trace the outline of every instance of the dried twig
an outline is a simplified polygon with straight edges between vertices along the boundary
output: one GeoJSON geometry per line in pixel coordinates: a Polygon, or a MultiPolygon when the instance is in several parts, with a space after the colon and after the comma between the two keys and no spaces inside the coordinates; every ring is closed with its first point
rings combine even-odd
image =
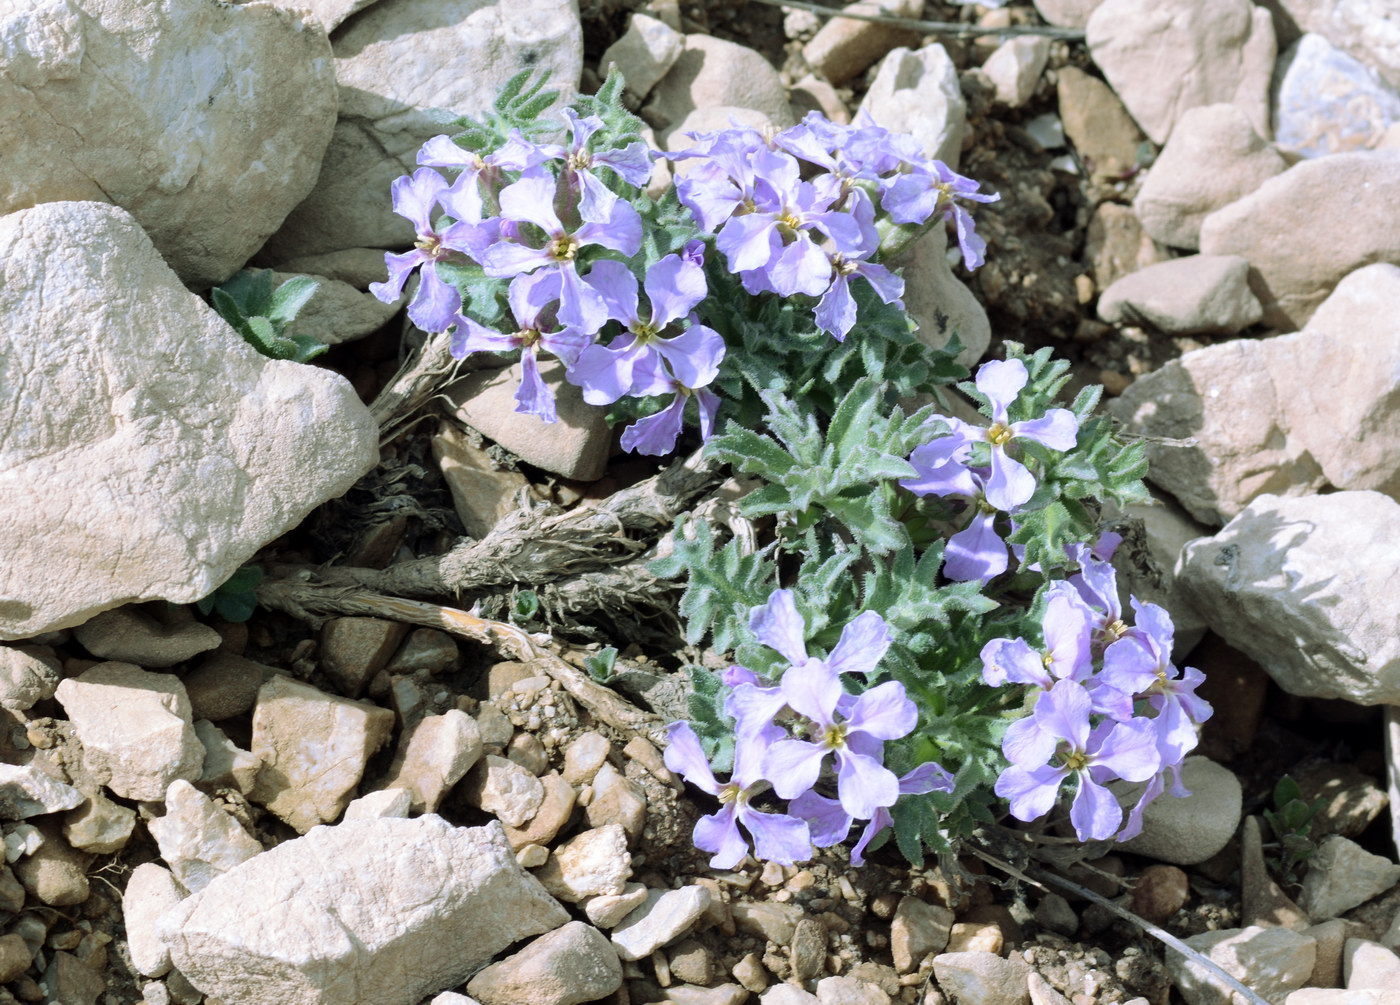
{"type": "Polygon", "coordinates": [[[468,640],[495,647],[515,660],[536,664],[601,721],[620,730],[648,730],[660,724],[657,718],[636,708],[616,693],[594,681],[546,647],[540,639],[511,624],[480,618],[458,609],[355,590],[330,588],[285,580],[266,581],[256,589],[258,603],[315,624],[330,616],[376,617],[436,628],[468,640]]]}
{"type": "Polygon", "coordinates": [[[381,447],[403,431],[405,421],[420,407],[439,391],[441,387],[457,370],[461,361],[452,356],[450,351],[451,337],[446,332],[429,336],[421,346],[410,354],[394,377],[369,406],[370,411],[381,429],[381,447]]]}
{"type": "Polygon", "coordinates": [[[752,0],[766,5],[804,10],[826,17],[841,18],[873,22],[911,29],[926,34],[952,35],[958,37],[974,37],[986,35],[1009,37],[1023,35],[1043,36],[1070,41],[1082,41],[1085,37],[1084,30],[1047,26],[1025,25],[993,27],[953,22],[938,22],[899,17],[894,15],[862,13],[846,9],[835,9],[797,0],[752,0]]]}
{"type": "Polygon", "coordinates": [[[1212,960],[1165,930],[1084,886],[1045,870],[1029,865],[1023,870],[969,843],[966,848],[985,862],[1013,877],[1044,890],[1047,883],[1097,904],[1141,929],[1146,933],[1187,958],[1207,972],[1226,989],[1240,995],[1250,1005],[1271,1005],[1267,1000],[1250,989],[1212,960]]]}

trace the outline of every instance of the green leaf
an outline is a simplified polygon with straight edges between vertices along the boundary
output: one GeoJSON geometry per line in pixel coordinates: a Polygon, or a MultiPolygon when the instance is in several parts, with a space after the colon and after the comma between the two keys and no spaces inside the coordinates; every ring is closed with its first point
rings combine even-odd
{"type": "Polygon", "coordinates": [[[280,285],[271,296],[267,316],[278,329],[282,330],[294,320],[301,310],[320,288],[320,282],[308,276],[296,276],[280,285]]]}
{"type": "Polygon", "coordinates": [[[606,683],[612,676],[619,651],[614,647],[606,647],[584,659],[585,669],[593,679],[601,683],[606,683]]]}

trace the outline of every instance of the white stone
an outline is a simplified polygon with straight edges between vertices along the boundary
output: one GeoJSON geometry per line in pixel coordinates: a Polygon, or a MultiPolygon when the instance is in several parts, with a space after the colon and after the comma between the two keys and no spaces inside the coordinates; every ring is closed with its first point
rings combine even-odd
{"type": "Polygon", "coordinates": [[[1090,16],[1103,0],[1033,0],[1035,9],[1048,24],[1062,27],[1085,28],[1090,16]]]}
{"type": "Polygon", "coordinates": [[[1194,107],[1182,113],[1167,143],[1151,166],[1132,205],[1143,229],[1154,239],[1170,246],[1192,249],[1199,247],[1201,223],[1209,214],[1245,196],[1287,168],[1288,163],[1278,151],[1257,134],[1243,110],[1229,103],[1194,107]]]}
{"type": "Polygon", "coordinates": [[[1116,280],[1100,296],[1097,309],[1101,319],[1109,323],[1142,325],[1172,334],[1201,334],[1234,335],[1262,319],[1262,308],[1248,285],[1249,262],[1236,255],[1191,255],[1155,264],[1116,280]]]}
{"type": "Polygon", "coordinates": [[[377,1],[375,0],[271,0],[275,5],[292,10],[309,11],[316,20],[320,22],[326,32],[331,32],[349,17],[377,1]]]}
{"type": "Polygon", "coordinates": [[[323,693],[310,685],[279,675],[262,685],[253,714],[252,753],[263,761],[252,797],[301,833],[316,825],[338,819],[362,777],[368,758],[388,741],[395,720],[391,710],[323,693]]]}
{"type": "Polygon", "coordinates": [[[82,745],[82,765],[92,779],[121,797],[138,800],[162,800],[169,784],[176,779],[196,780],[201,772],[205,751],[193,728],[189,700],[179,679],[170,674],[150,673],[130,664],[111,662],[100,664],[60,683],[55,693],[82,745]]]}
{"type": "MultiPolygon", "coordinates": [[[[336,118],[336,95],[330,46],[321,27],[270,5],[221,5],[192,0],[167,0],[133,5],[87,0],[8,4],[0,18],[0,132],[6,139],[6,171],[0,185],[0,215],[41,203],[91,200],[114,203],[131,214],[181,279],[197,287],[221,282],[238,269],[310,190],[336,118]]],[[[54,249],[70,254],[73,234],[84,234],[79,245],[111,253],[95,235],[73,227],[54,249]]],[[[111,328],[85,322],[72,325],[84,333],[111,328]]],[[[130,291],[127,306],[144,303],[144,297],[130,291]]]]}
{"type": "Polygon", "coordinates": [[[0,707],[16,711],[26,711],[38,702],[52,697],[61,677],[58,661],[48,652],[25,646],[0,646],[0,707]]]}
{"type": "Polygon", "coordinates": [[[194,729],[204,748],[205,752],[200,779],[200,784],[211,787],[231,787],[246,795],[253,791],[262,761],[250,752],[237,747],[220,728],[208,720],[202,719],[194,722],[194,729]]]}
{"type": "Polygon", "coordinates": [[[963,347],[956,359],[961,365],[971,368],[984,356],[991,342],[991,326],[984,307],[968,287],[955,276],[947,258],[947,231],[941,227],[933,227],[900,252],[890,264],[902,268],[906,288],[902,299],[911,318],[916,323],[918,338],[931,348],[943,348],[955,334],[963,347]]]}
{"type": "Polygon", "coordinates": [[[979,950],[944,953],[933,958],[933,971],[939,986],[956,1001],[970,1005],[1027,1005],[1029,998],[1028,983],[1029,967],[1018,954],[1004,959],[992,952],[979,950]]]}
{"type": "Polygon", "coordinates": [[[622,894],[632,871],[625,830],[618,824],[610,824],[582,832],[556,848],[550,860],[536,875],[547,890],[559,899],[575,903],[590,897],[622,894]]]}
{"type": "Polygon", "coordinates": [[[471,804],[496,815],[503,823],[514,828],[524,827],[534,816],[544,801],[544,787],[538,778],[516,763],[506,758],[487,754],[477,765],[466,784],[467,798],[471,804]]]}
{"type": "Polygon", "coordinates": [[[1378,990],[1395,989],[1400,982],[1400,957],[1383,945],[1364,939],[1350,938],[1345,941],[1343,961],[1346,987],[1351,990],[1373,989],[1378,990]]]}
{"type": "Polygon", "coordinates": [[[1307,873],[1303,882],[1299,903],[1314,921],[1323,921],[1337,916],[1393,888],[1400,880],[1400,866],[1390,859],[1370,853],[1354,842],[1339,835],[1329,835],[1319,843],[1317,850],[1309,860],[1307,873]]]}
{"type": "Polygon", "coordinates": [[[214,879],[262,852],[262,846],[228,813],[186,781],[178,780],[170,784],[165,799],[165,815],[149,821],[148,826],[164,860],[183,887],[193,893],[204,889],[214,879]]]}
{"type": "Polygon", "coordinates": [[[684,48],[684,36],[660,20],[639,12],[632,15],[626,32],[605,51],[599,65],[605,76],[613,66],[623,75],[628,92],[640,99],[645,98],[679,58],[684,48]]]}
{"type": "Polygon", "coordinates": [[[14,393],[0,431],[0,525],[12,546],[0,571],[0,638],[17,638],[82,623],[98,612],[135,600],[162,599],[184,604],[207,596],[266,543],[299,524],[315,506],[346,491],[377,459],[378,428],[345,379],[325,369],[262,357],[179,282],[133,219],[120,208],[91,203],[48,203],[0,218],[0,364],[14,393]]]}
{"type": "Polygon", "coordinates": [[[633,910],[645,902],[648,892],[646,887],[639,883],[627,883],[620,894],[610,895],[599,895],[585,898],[578,903],[591,922],[600,929],[613,929],[633,910]]]}
{"type": "MultiPolygon", "coordinates": [[[[1119,845],[1123,850],[1177,865],[1192,865],[1205,861],[1226,846],[1238,827],[1242,810],[1242,787],[1231,771],[1201,755],[1187,757],[1181,768],[1181,782],[1192,795],[1180,799],[1166,792],[1148,805],[1143,814],[1143,829],[1139,835],[1119,845]]],[[[1134,806],[1146,785],[1116,782],[1109,785],[1125,810],[1134,806]]]]}
{"type": "Polygon", "coordinates": [[[634,910],[613,930],[611,939],[623,961],[639,960],[678,939],[694,925],[710,906],[711,894],[707,888],[695,885],[673,890],[649,890],[646,901],[634,910]]]}
{"type": "MultiPolygon", "coordinates": [[[[1314,938],[1287,929],[1252,927],[1205,932],[1182,940],[1189,946],[1199,951],[1263,998],[1278,1001],[1306,984],[1314,966],[1317,944],[1314,938]]],[[[1189,1005],[1232,1005],[1243,1002],[1242,998],[1221,987],[1214,976],[1169,947],[1166,953],[1166,966],[1173,979],[1175,988],[1189,1005]]]]}
{"type": "MultiPolygon", "coordinates": [[[[406,296],[387,304],[345,282],[306,273],[276,272],[274,276],[275,286],[279,287],[291,279],[301,277],[312,279],[317,283],[317,289],[287,330],[292,334],[306,336],[328,345],[334,345],[358,339],[377,331],[393,318],[404,305],[406,296]]],[[[384,278],[376,273],[376,279],[384,278]]]]}
{"type": "Polygon", "coordinates": [[[611,745],[607,738],[594,731],[586,731],[576,736],[564,750],[563,778],[574,786],[590,784],[611,751],[611,745]]]}
{"type": "Polygon", "coordinates": [[[414,239],[411,224],[393,213],[389,193],[393,179],[416,170],[416,153],[426,139],[450,130],[449,121],[458,116],[480,117],[489,111],[502,84],[526,65],[549,71],[547,86],[565,95],[576,91],[582,65],[581,28],[576,0],[380,0],[338,30],[333,44],[336,82],[339,86],[339,115],[315,186],[263,249],[268,261],[279,261],[347,249],[408,247],[414,239]]]}
{"type": "Polygon", "coordinates": [[[1264,493],[1296,497],[1326,488],[1373,489],[1400,498],[1400,402],[1396,401],[1393,375],[1400,367],[1400,332],[1393,323],[1394,304],[1400,295],[1400,267],[1379,262],[1346,276],[1301,332],[1264,340],[1237,340],[1191,352],[1134,382],[1109,408],[1133,433],[1191,443],[1146,444],[1152,480],[1173,495],[1202,523],[1219,524],[1237,514],[1253,499],[1264,493]]]}
{"type": "Polygon", "coordinates": [[[93,657],[137,665],[150,670],[167,668],[220,646],[221,638],[214,629],[195,620],[193,613],[189,608],[174,608],[166,622],[160,621],[147,610],[133,604],[100,613],[74,629],[73,636],[93,657]]]}
{"type": "Polygon", "coordinates": [[[1260,135],[1269,136],[1269,82],[1277,50],[1270,13],[1246,0],[1104,0],[1087,20],[1086,36],[1090,54],[1133,117],[1154,142],[1164,144],[1182,113],[1192,107],[1224,102],[1241,106],[1260,135]]]}
{"type": "Polygon", "coordinates": [[[916,50],[897,47],[882,60],[858,112],[870,115],[876,123],[892,131],[912,134],[921,144],[926,156],[939,159],[955,169],[959,161],[966,118],[966,103],[962,95],[956,67],[943,46],[935,43],[916,50]]]}
{"type": "Polygon", "coordinates": [[[77,850],[99,855],[109,855],[121,850],[129,840],[135,827],[136,810],[109,800],[99,789],[84,793],[85,799],[83,805],[66,814],[63,823],[63,834],[68,843],[77,850]]]}
{"type": "Polygon", "coordinates": [[[1256,191],[1206,216],[1200,227],[1200,251],[1209,254],[1239,254],[1249,260],[1254,272],[1254,288],[1265,309],[1265,322],[1287,331],[1304,326],[1321,303],[1348,273],[1376,262],[1400,263],[1400,150],[1383,149],[1331,155],[1304,160],[1262,184],[1256,191]],[[1294,242],[1297,233],[1308,232],[1310,248],[1325,249],[1325,253],[1300,253],[1294,242]]]}
{"type": "Polygon", "coordinates": [[[606,998],[621,986],[623,975],[617,953],[604,935],[583,922],[573,921],[534,940],[519,952],[485,968],[468,981],[467,990],[483,1005],[577,1005],[606,998]]]}
{"type": "Polygon", "coordinates": [[[1051,40],[1044,36],[1018,36],[1007,40],[997,47],[984,63],[982,69],[993,82],[997,101],[1014,108],[1022,107],[1031,98],[1049,57],[1051,40]]]}
{"type": "Polygon", "coordinates": [[[664,128],[673,128],[685,120],[694,109],[719,106],[735,106],[763,113],[776,124],[785,126],[794,122],[786,91],[779,73],[761,54],[745,46],[705,34],[685,34],[681,53],[668,72],[654,87],[648,110],[662,119],[664,128]]]}
{"type": "Polygon", "coordinates": [[[1376,147],[1392,124],[1400,122],[1400,96],[1380,79],[1378,74],[1319,35],[1305,34],[1280,57],[1273,90],[1273,120],[1275,140],[1280,147],[1310,157],[1376,147]]]}
{"type": "Polygon", "coordinates": [[[412,819],[359,820],[315,829],[259,855],[216,880],[160,919],[160,934],[170,949],[174,966],[204,993],[233,1005],[339,1005],[350,1002],[415,1002],[446,987],[455,987],[512,942],[564,925],[570,918],[516,862],[498,824],[475,828],[454,827],[436,815],[412,819]]]}
{"type": "Polygon", "coordinates": [[[0,820],[16,820],[75,808],[83,802],[84,796],[79,790],[47,774],[32,763],[24,766],[0,763],[0,820]]]}
{"type": "Polygon", "coordinates": [[[1319,34],[1366,65],[1378,71],[1391,87],[1400,90],[1400,12],[1390,0],[1272,0],[1272,4],[1282,17],[1295,22],[1301,31],[1319,34]]]}
{"type": "Polygon", "coordinates": [[[1292,499],[1261,495],[1214,537],[1193,542],[1183,550],[1178,578],[1214,632],[1228,644],[1256,660],[1287,693],[1311,697],[1342,698],[1358,704],[1400,703],[1400,585],[1400,503],[1379,493],[1350,491],[1292,499]]]}
{"type": "Polygon", "coordinates": [[[348,820],[394,818],[405,818],[410,816],[413,796],[407,788],[389,788],[372,792],[351,801],[346,808],[343,819],[348,820]]]}
{"type": "MultiPolygon", "coordinates": [[[[904,27],[875,21],[841,17],[834,17],[824,20],[801,51],[803,60],[812,71],[835,86],[845,84],[863,73],[876,61],[897,47],[918,44],[918,35],[904,27]]],[[[923,10],[922,0],[858,0],[848,5],[850,13],[909,19],[919,19],[923,10]]]]}
{"type": "Polygon", "coordinates": [[[441,715],[427,716],[414,727],[392,769],[388,787],[408,788],[412,796],[412,811],[417,812],[435,812],[448,791],[475,765],[482,755],[483,747],[480,731],[474,719],[458,709],[451,709],[441,715]]]}
{"type": "Polygon", "coordinates": [[[169,870],[156,863],[143,863],[134,869],[128,879],[122,898],[123,917],[131,959],[136,970],[146,977],[158,977],[170,970],[171,962],[169,950],[162,941],[156,929],[158,919],[181,902],[186,894],[169,870]]]}

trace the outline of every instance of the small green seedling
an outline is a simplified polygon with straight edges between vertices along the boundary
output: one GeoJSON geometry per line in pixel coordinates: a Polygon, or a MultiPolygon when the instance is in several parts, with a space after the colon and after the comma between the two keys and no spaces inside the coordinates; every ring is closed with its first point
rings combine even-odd
{"type": "Polygon", "coordinates": [[[591,677],[597,682],[606,684],[613,675],[618,654],[618,650],[614,647],[607,647],[585,658],[584,662],[585,668],[591,677]]]}
{"type": "Polygon", "coordinates": [[[327,351],[328,346],[309,336],[287,334],[287,329],[320,286],[318,282],[306,276],[294,277],[274,289],[272,270],[243,270],[223,285],[210,290],[214,309],[259,352],[271,358],[306,363],[327,351]]]}
{"type": "Polygon", "coordinates": [[[1272,796],[1273,807],[1264,809],[1262,814],[1272,831],[1278,844],[1279,853],[1274,862],[1283,881],[1293,884],[1298,881],[1298,870],[1315,852],[1316,844],[1311,835],[1312,824],[1324,801],[1321,797],[1310,804],[1303,800],[1301,790],[1296,781],[1285,774],[1275,785],[1272,796]]]}
{"type": "Polygon", "coordinates": [[[255,592],[264,575],[261,567],[250,565],[241,567],[228,580],[209,595],[196,602],[196,606],[200,613],[207,615],[212,611],[227,622],[243,622],[249,620],[257,605],[255,592]]]}

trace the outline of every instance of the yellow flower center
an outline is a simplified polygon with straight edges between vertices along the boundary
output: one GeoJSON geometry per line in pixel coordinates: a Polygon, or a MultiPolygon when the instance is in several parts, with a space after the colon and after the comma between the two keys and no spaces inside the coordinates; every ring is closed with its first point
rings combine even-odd
{"type": "Polygon", "coordinates": [[[786,235],[794,234],[801,227],[801,219],[790,210],[785,209],[783,213],[777,218],[776,224],[780,232],[786,235]]]}
{"type": "Polygon", "coordinates": [[[822,745],[828,749],[843,749],[846,745],[847,726],[843,723],[829,725],[823,732],[822,745]]]}
{"type": "Polygon", "coordinates": [[[639,322],[629,330],[636,336],[636,343],[639,345],[645,344],[658,336],[658,329],[648,322],[639,322]]]}
{"type": "Polygon", "coordinates": [[[996,422],[991,425],[987,430],[986,434],[988,442],[995,446],[1005,446],[1013,437],[1013,433],[1010,427],[1004,423],[996,422]]]}
{"type": "Polygon", "coordinates": [[[846,276],[856,272],[859,263],[846,260],[844,256],[837,254],[831,258],[834,273],[839,276],[846,276]]]}
{"type": "Polygon", "coordinates": [[[719,792],[717,798],[722,805],[738,800],[741,790],[737,784],[731,783],[722,787],[719,792]]]}
{"type": "Polygon", "coordinates": [[[550,241],[545,250],[554,259],[561,262],[574,260],[581,244],[570,235],[561,235],[550,241]]]}
{"type": "Polygon", "coordinates": [[[566,163],[568,168],[575,171],[589,169],[593,164],[591,153],[585,150],[579,150],[569,154],[566,159],[566,163]]]}
{"type": "Polygon", "coordinates": [[[1088,756],[1084,752],[1078,751],[1072,751],[1065,755],[1064,766],[1070,770],[1075,771],[1082,770],[1088,766],[1088,756]]]}
{"type": "Polygon", "coordinates": [[[415,244],[416,248],[431,257],[436,257],[441,251],[441,241],[437,234],[420,235],[415,244]]]}
{"type": "Polygon", "coordinates": [[[1042,665],[1048,669],[1055,661],[1055,657],[1051,651],[1047,650],[1042,654],[1042,665]]]}
{"type": "Polygon", "coordinates": [[[527,348],[538,342],[541,337],[540,330],[527,328],[521,330],[516,333],[515,337],[519,339],[523,348],[527,348]]]}
{"type": "Polygon", "coordinates": [[[1103,634],[1106,644],[1117,641],[1126,635],[1129,627],[1120,619],[1116,619],[1104,627],[1103,634]]]}

